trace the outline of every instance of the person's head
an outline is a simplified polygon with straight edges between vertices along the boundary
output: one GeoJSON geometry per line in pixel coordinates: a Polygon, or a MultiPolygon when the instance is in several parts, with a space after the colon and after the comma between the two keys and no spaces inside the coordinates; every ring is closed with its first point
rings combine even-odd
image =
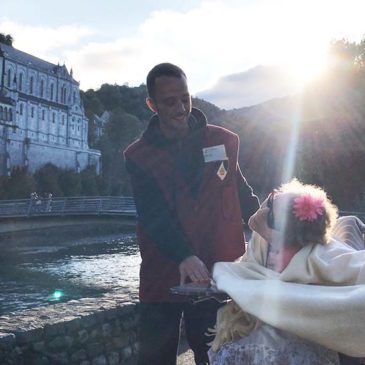
{"type": "Polygon", "coordinates": [[[148,96],[146,100],[147,105],[154,113],[158,114],[161,130],[166,137],[171,138],[177,138],[185,135],[188,131],[188,119],[192,108],[191,97],[188,88],[186,75],[183,70],[177,66],[170,63],[161,63],[151,69],[147,76],[147,88],[148,96]]]}
{"type": "Polygon", "coordinates": [[[302,183],[296,179],[294,179],[288,183],[281,185],[279,189],[273,191],[263,203],[260,208],[251,218],[249,222],[250,228],[258,233],[268,241],[280,239],[282,245],[293,245],[304,246],[310,243],[327,244],[329,236],[338,214],[338,209],[330,200],[324,190],[317,186],[302,183]]]}

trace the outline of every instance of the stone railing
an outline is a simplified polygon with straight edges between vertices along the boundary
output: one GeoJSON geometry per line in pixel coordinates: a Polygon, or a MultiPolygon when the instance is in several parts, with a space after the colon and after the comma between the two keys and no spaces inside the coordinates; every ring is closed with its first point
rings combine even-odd
{"type": "Polygon", "coordinates": [[[41,198],[22,199],[16,200],[0,200],[0,217],[28,217],[51,216],[84,215],[107,215],[136,216],[136,208],[132,197],[116,196],[93,196],[91,197],[85,197],[41,198]]]}
{"type": "Polygon", "coordinates": [[[119,294],[112,293],[99,298],[86,298],[5,315],[0,317],[0,365],[49,365],[58,364],[101,365],[135,364],[138,348],[136,336],[136,326],[138,318],[138,307],[137,300],[128,294],[119,294]]]}

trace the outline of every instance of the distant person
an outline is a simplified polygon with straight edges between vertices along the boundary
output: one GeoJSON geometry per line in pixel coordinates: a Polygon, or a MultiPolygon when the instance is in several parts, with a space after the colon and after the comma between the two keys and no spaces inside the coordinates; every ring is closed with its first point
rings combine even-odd
{"type": "Polygon", "coordinates": [[[365,353],[363,349],[365,320],[363,316],[365,309],[365,286],[361,289],[358,284],[365,284],[365,278],[362,272],[365,267],[365,251],[357,251],[352,247],[363,247],[363,236],[364,224],[356,217],[348,217],[337,220],[337,207],[332,204],[323,190],[316,186],[308,185],[293,180],[270,194],[261,207],[250,219],[249,225],[253,232],[248,251],[238,263],[218,263],[214,268],[214,275],[218,288],[228,293],[234,299],[219,310],[215,338],[209,353],[211,365],[234,365],[239,364],[254,365],[277,364],[295,365],[304,364],[317,365],[360,364],[360,359],[346,356],[337,352],[360,356],[365,353]]]}
{"type": "Polygon", "coordinates": [[[242,174],[238,164],[239,139],[237,135],[221,127],[209,125],[205,116],[200,110],[193,108],[185,74],[181,68],[169,63],[161,63],[152,68],[147,77],[148,107],[155,113],[141,138],[127,148],[125,152],[126,168],[130,175],[138,215],[137,232],[142,260],[140,272],[140,314],[139,337],[140,348],[139,365],[175,365],[179,338],[180,323],[183,313],[187,339],[193,352],[196,364],[208,364],[207,329],[215,324],[216,311],[219,305],[216,301],[208,301],[193,305],[170,293],[169,289],[186,281],[199,282],[209,282],[212,265],[218,261],[233,261],[245,252],[244,224],[259,207],[258,199],[242,174]]]}
{"type": "Polygon", "coordinates": [[[49,193],[45,195],[46,197],[46,212],[50,212],[52,208],[52,195],[53,197],[52,193],[49,193]]]}

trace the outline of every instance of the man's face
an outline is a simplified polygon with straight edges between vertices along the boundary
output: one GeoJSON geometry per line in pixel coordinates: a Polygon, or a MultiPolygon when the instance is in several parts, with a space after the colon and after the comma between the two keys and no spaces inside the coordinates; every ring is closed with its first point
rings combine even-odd
{"type": "Polygon", "coordinates": [[[147,103],[151,110],[158,114],[160,121],[160,127],[163,134],[168,138],[177,138],[182,137],[188,133],[188,119],[192,109],[191,98],[188,90],[187,81],[185,77],[180,78],[167,76],[162,76],[155,79],[155,94],[154,98],[148,98],[147,103]]]}

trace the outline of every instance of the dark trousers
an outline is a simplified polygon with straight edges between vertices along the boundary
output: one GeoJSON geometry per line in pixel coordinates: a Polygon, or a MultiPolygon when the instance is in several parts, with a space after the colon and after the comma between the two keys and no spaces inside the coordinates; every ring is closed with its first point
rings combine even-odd
{"type": "Polygon", "coordinates": [[[206,335],[207,330],[214,327],[216,320],[216,313],[221,304],[214,300],[207,300],[196,304],[188,303],[140,303],[140,310],[139,333],[139,354],[138,365],[175,365],[176,361],[180,332],[180,325],[182,314],[184,318],[186,338],[190,347],[193,351],[196,364],[209,364],[207,353],[209,347],[207,343],[213,340],[213,337],[206,335]]]}

